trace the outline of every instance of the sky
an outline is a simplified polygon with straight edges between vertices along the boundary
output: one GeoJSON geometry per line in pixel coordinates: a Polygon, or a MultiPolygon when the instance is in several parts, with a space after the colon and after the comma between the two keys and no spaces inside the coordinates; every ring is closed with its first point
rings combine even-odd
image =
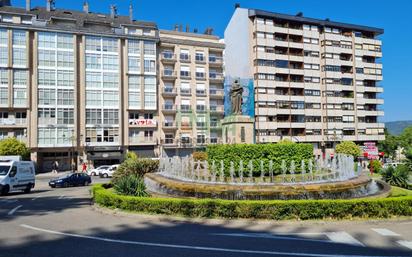
{"type": "MultiPolygon", "coordinates": [[[[412,79],[408,77],[412,74],[412,0],[347,0],[341,1],[323,0],[194,0],[132,0],[134,7],[134,19],[157,22],[159,29],[173,29],[175,24],[182,24],[185,29],[187,23],[191,29],[197,28],[199,32],[203,32],[208,27],[212,27],[215,34],[223,38],[225,28],[233,13],[235,3],[239,3],[241,7],[259,9],[293,15],[301,11],[305,17],[324,19],[328,17],[331,21],[336,21],[383,28],[385,32],[380,38],[383,42],[382,50],[383,54],[383,80],[381,84],[385,90],[382,96],[386,102],[383,106],[385,113],[382,121],[412,120],[412,79]]],[[[128,7],[131,0],[88,0],[91,12],[109,13],[109,4],[116,4],[118,8],[118,13],[122,15],[128,15],[128,7]]],[[[56,0],[56,7],[77,10],[81,10],[84,0],[56,0]]],[[[45,6],[46,0],[32,0],[32,6],[45,6]]],[[[24,7],[26,0],[12,0],[12,4],[24,7]]]]}

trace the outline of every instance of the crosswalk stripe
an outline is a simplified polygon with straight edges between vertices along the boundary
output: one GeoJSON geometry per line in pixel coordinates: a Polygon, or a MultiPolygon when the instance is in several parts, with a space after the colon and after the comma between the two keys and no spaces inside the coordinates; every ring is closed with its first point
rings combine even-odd
{"type": "Polygon", "coordinates": [[[394,232],[388,229],[382,228],[372,228],[372,230],[379,234],[383,236],[400,236],[400,234],[394,232]]]}
{"type": "Polygon", "coordinates": [[[325,233],[326,235],[329,239],[330,240],[334,242],[339,243],[354,245],[359,246],[364,246],[364,244],[359,241],[346,232],[342,231],[340,232],[329,232],[325,233]]]}
{"type": "Polygon", "coordinates": [[[399,240],[398,242],[397,240],[397,243],[403,246],[412,250],[412,241],[399,240]]]}

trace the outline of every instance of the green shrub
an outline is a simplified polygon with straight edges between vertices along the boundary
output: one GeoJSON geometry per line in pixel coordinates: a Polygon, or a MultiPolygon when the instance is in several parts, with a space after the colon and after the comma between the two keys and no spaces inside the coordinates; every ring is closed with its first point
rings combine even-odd
{"type": "Polygon", "coordinates": [[[313,146],[309,144],[286,142],[275,144],[244,144],[222,145],[211,145],[207,146],[207,151],[209,166],[214,161],[218,170],[220,167],[220,161],[223,160],[225,168],[225,172],[229,172],[228,167],[230,167],[230,162],[233,161],[234,163],[235,170],[238,170],[239,162],[242,159],[245,172],[249,170],[248,164],[251,159],[253,162],[254,175],[256,176],[260,175],[261,170],[260,163],[261,159],[264,163],[264,170],[268,175],[269,167],[269,161],[273,160],[273,168],[274,174],[280,174],[282,162],[284,159],[288,168],[292,160],[295,162],[296,169],[296,173],[300,173],[301,161],[304,160],[307,165],[307,161],[313,158],[313,146]]]}
{"type": "Polygon", "coordinates": [[[126,155],[126,160],[131,159],[137,160],[138,159],[138,155],[134,152],[132,151],[128,151],[126,155]]]}
{"type": "Polygon", "coordinates": [[[18,140],[14,137],[10,137],[2,140],[0,140],[0,154],[1,156],[14,155],[22,156],[23,161],[24,160],[30,160],[30,151],[26,145],[22,142],[18,140]]]}
{"type": "Polygon", "coordinates": [[[128,175],[120,178],[116,180],[116,181],[113,185],[114,190],[119,194],[124,195],[143,197],[150,195],[146,192],[146,187],[144,181],[144,180],[141,176],[135,175],[128,175]]]}
{"type": "Polygon", "coordinates": [[[344,141],[336,145],[336,153],[339,153],[353,156],[355,158],[361,156],[362,152],[359,146],[355,143],[351,141],[344,141]]]}
{"type": "Polygon", "coordinates": [[[408,180],[410,172],[408,167],[405,165],[399,165],[395,168],[391,166],[383,170],[382,174],[382,178],[383,180],[391,185],[400,187],[404,188],[408,188],[408,180]]]}
{"type": "Polygon", "coordinates": [[[117,169],[114,173],[113,176],[113,181],[114,183],[119,179],[126,176],[131,175],[141,176],[142,177],[147,173],[158,172],[159,162],[158,160],[144,159],[126,159],[117,169]]]}
{"type": "Polygon", "coordinates": [[[383,169],[382,170],[382,165],[380,161],[375,159],[376,160],[371,160],[371,161],[368,166],[369,170],[372,167],[374,173],[378,173],[379,174],[381,173],[383,169]]]}
{"type": "Polygon", "coordinates": [[[240,201],[205,199],[180,199],[174,198],[136,197],[119,195],[109,190],[104,189],[101,185],[95,185],[92,190],[93,196],[96,203],[106,207],[123,209],[123,210],[157,214],[177,215],[189,217],[201,217],[212,218],[216,217],[231,218],[250,218],[282,220],[293,219],[303,220],[314,219],[341,219],[358,217],[361,218],[388,218],[394,216],[412,216],[412,196],[408,196],[392,198],[362,199],[338,200],[289,200],[253,201],[240,201]]]}
{"type": "Polygon", "coordinates": [[[193,152],[193,157],[194,161],[206,161],[208,157],[207,153],[205,152],[193,152]]]}

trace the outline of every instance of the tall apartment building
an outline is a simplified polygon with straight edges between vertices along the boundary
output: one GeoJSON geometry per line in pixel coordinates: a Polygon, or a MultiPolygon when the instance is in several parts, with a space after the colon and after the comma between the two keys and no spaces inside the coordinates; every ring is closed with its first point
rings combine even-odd
{"type": "Polygon", "coordinates": [[[60,10],[54,8],[52,0],[47,0],[47,7],[31,8],[30,1],[26,1],[26,8],[12,7],[8,1],[1,1],[0,14],[0,137],[14,136],[27,143],[32,152],[32,159],[36,161],[40,170],[50,169],[52,163],[57,160],[61,169],[66,170],[82,161],[93,161],[95,165],[106,163],[118,163],[129,149],[145,153],[155,153],[158,143],[157,136],[157,55],[158,31],[155,23],[134,21],[132,17],[117,15],[115,7],[112,5],[110,15],[90,13],[87,1],[83,7],[84,11],[60,10]]]}
{"type": "Polygon", "coordinates": [[[208,34],[199,34],[184,32],[178,30],[172,31],[160,30],[160,39],[159,52],[160,58],[159,65],[160,81],[159,90],[161,94],[159,115],[162,122],[160,131],[162,154],[169,156],[178,155],[185,155],[199,148],[203,148],[208,144],[219,143],[221,139],[221,130],[220,121],[223,117],[224,112],[223,103],[224,94],[223,87],[224,78],[223,73],[223,56],[224,44],[219,42],[219,38],[208,34]]]}
{"type": "Polygon", "coordinates": [[[236,8],[225,32],[225,70],[228,78],[240,78],[253,80],[255,92],[255,137],[257,143],[269,143],[287,139],[297,142],[312,142],[318,155],[332,149],[337,142],[347,140],[355,141],[359,144],[384,140],[384,125],[377,120],[384,114],[380,107],[384,102],[378,95],[384,91],[379,83],[382,79],[381,48],[382,43],[377,37],[383,33],[382,29],[304,17],[300,13],[295,16],[251,9],[236,8]]]}

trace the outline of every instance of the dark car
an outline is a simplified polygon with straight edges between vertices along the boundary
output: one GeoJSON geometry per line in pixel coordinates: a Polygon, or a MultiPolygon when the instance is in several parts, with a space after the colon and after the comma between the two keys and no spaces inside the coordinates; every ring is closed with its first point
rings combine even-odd
{"type": "Polygon", "coordinates": [[[89,185],[92,181],[91,182],[91,177],[85,173],[72,173],[74,174],[69,174],[63,177],[58,178],[56,179],[50,180],[49,185],[49,186],[53,188],[58,187],[80,186],[85,186],[89,185]]]}

